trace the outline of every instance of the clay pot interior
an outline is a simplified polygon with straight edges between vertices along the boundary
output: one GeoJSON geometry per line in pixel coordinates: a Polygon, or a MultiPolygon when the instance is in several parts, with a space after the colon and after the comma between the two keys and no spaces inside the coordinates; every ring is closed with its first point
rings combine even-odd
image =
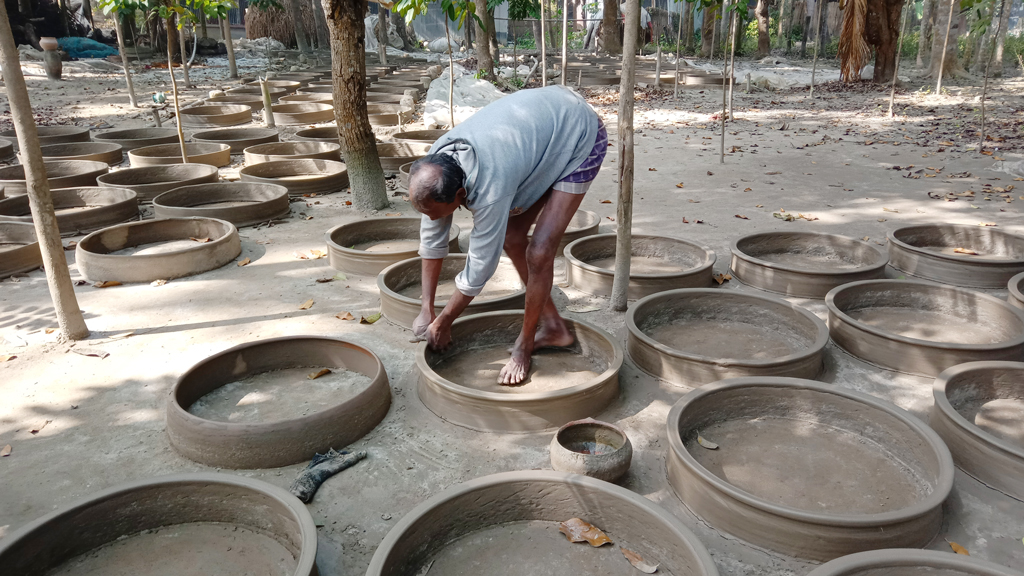
{"type": "Polygon", "coordinates": [[[275,160],[247,166],[240,170],[239,174],[243,182],[258,182],[284,185],[292,196],[299,196],[305,193],[325,194],[340,191],[349,186],[349,180],[345,164],[337,161],[313,159],[295,159],[291,160],[275,160]]]}
{"type": "MultiPolygon", "coordinates": [[[[85,232],[121,222],[139,216],[137,194],[130,189],[94,187],[56,189],[51,191],[58,226],[62,234],[85,232]]],[[[0,201],[0,221],[11,221],[33,223],[27,194],[0,201]]]]}
{"type": "Polygon", "coordinates": [[[339,134],[336,126],[329,126],[327,127],[312,128],[300,130],[295,133],[295,137],[301,141],[320,141],[334,143],[340,143],[339,134]]]}
{"type": "Polygon", "coordinates": [[[422,143],[427,144],[431,144],[448,132],[447,130],[419,130],[415,131],[405,131],[394,134],[392,138],[397,141],[422,143]]]}
{"type": "Polygon", "coordinates": [[[558,471],[581,474],[607,481],[615,481],[628,471],[632,455],[632,446],[626,434],[619,428],[611,424],[587,418],[565,424],[555,434],[550,447],[552,468],[558,471]]]}
{"type": "Polygon", "coordinates": [[[556,441],[563,447],[570,451],[583,455],[607,455],[619,450],[628,442],[628,438],[619,429],[598,421],[577,421],[564,426],[555,434],[556,441]]]}
{"type": "Polygon", "coordinates": [[[14,222],[0,221],[0,279],[16,274],[33,270],[43,265],[39,244],[36,238],[34,226],[30,219],[26,222],[14,222]]]}
{"type": "MultiPolygon", "coordinates": [[[[331,266],[338,270],[360,274],[375,275],[388,266],[401,261],[417,257],[420,242],[419,235],[420,218],[390,218],[386,217],[359,220],[338,226],[328,231],[326,235],[331,266]]],[[[458,252],[458,237],[461,229],[453,223],[449,233],[449,248],[451,252],[458,252]]]]}
{"type": "Polygon", "coordinates": [[[889,548],[846,555],[821,565],[810,572],[806,576],[879,576],[883,574],[897,574],[905,576],[1018,576],[1019,572],[1005,566],[979,559],[975,556],[968,556],[941,551],[904,548],[889,548]]]}
{"type": "Polygon", "coordinates": [[[198,142],[206,142],[230,145],[232,154],[242,154],[245,147],[259,144],[279,141],[279,136],[276,129],[245,128],[226,128],[193,133],[193,139],[198,142]]]}
{"type": "Polygon", "coordinates": [[[153,201],[154,214],[155,218],[180,217],[202,217],[220,219],[230,222],[237,227],[248,226],[276,219],[288,214],[290,210],[287,188],[279,185],[241,182],[218,182],[179,187],[160,194],[153,201]]]}
{"type": "Polygon", "coordinates": [[[1023,272],[1012,277],[1008,283],[1008,302],[1015,307],[1024,309],[1024,272],[1023,272]]]}
{"type": "Polygon", "coordinates": [[[1024,238],[987,227],[981,226],[939,225],[923,225],[900,228],[892,232],[892,238],[909,248],[951,256],[968,260],[1024,260],[1024,238]],[[974,254],[964,253],[965,251],[978,253],[974,254]]]}
{"type": "Polygon", "coordinates": [[[139,147],[178,142],[178,138],[176,130],[172,128],[141,128],[110,131],[94,135],[97,142],[107,142],[120,144],[124,153],[139,147]]]}

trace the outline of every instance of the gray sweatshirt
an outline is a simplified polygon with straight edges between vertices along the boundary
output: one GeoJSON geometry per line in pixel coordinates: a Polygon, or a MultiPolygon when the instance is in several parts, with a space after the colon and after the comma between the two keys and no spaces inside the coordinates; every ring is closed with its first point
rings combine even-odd
{"type": "MultiPolygon", "coordinates": [[[[466,174],[467,206],[473,215],[473,227],[470,238],[470,248],[465,268],[456,278],[456,288],[467,296],[477,296],[498,267],[509,217],[524,212],[540,199],[552,185],[570,174],[583,163],[595,145],[599,128],[597,115],[582,97],[561,86],[550,87],[520,91],[489,104],[434,143],[429,153],[446,153],[455,157],[466,174]]],[[[453,217],[432,221],[424,215],[421,219],[419,256],[429,259],[438,259],[448,255],[448,236],[453,217]]]]}

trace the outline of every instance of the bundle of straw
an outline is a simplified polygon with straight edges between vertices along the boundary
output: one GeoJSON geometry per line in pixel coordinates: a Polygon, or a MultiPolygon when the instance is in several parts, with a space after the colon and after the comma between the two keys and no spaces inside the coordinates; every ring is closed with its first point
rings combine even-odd
{"type": "Polygon", "coordinates": [[[866,33],[865,27],[867,10],[867,0],[848,0],[845,4],[844,16],[838,49],[841,71],[841,79],[845,82],[853,82],[860,79],[860,72],[870,59],[871,51],[865,37],[866,33]]]}

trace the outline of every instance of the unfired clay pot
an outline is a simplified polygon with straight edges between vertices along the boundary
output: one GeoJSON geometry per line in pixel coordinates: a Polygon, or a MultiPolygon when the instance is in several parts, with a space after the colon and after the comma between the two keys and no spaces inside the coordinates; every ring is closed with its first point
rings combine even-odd
{"type": "Polygon", "coordinates": [[[628,471],[632,456],[632,446],[627,435],[617,426],[590,418],[566,423],[556,432],[550,444],[550,456],[552,468],[557,471],[580,474],[607,481],[614,482],[628,471]]]}
{"type": "Polygon", "coordinates": [[[1021,572],[975,557],[941,551],[903,548],[890,548],[857,553],[840,557],[826,563],[809,572],[806,576],[879,576],[883,575],[918,576],[1021,576],[1021,572]]]}

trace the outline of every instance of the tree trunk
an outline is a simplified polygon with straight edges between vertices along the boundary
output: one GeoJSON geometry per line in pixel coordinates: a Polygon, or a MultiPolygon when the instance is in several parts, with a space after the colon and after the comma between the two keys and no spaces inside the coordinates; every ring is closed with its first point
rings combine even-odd
{"type": "Polygon", "coordinates": [[[957,58],[957,39],[960,33],[958,13],[960,0],[952,0],[953,16],[951,22],[949,13],[950,5],[949,0],[941,0],[936,3],[934,29],[930,60],[929,76],[935,78],[939,77],[939,68],[943,68],[942,75],[948,77],[963,71],[957,58]],[[949,30],[949,43],[945,43],[947,26],[949,30]],[[945,44],[945,58],[943,63],[943,48],[945,44]]]}
{"type": "Polygon", "coordinates": [[[923,68],[930,60],[930,53],[931,39],[935,17],[935,11],[937,4],[937,0],[923,0],[922,17],[919,32],[918,51],[916,64],[919,68],[923,68]]]}
{"type": "Polygon", "coordinates": [[[347,167],[351,188],[357,207],[364,210],[381,210],[389,205],[383,172],[378,156],[375,137],[368,119],[365,95],[366,91],[365,70],[365,32],[363,20],[367,10],[367,0],[323,0],[331,39],[333,79],[333,101],[341,148],[347,167]]]}
{"type": "Polygon", "coordinates": [[[491,55],[493,60],[497,65],[500,61],[500,47],[497,38],[496,27],[493,10],[488,10],[487,13],[486,26],[488,30],[488,36],[491,47],[491,55]]]}
{"type": "Polygon", "coordinates": [[[758,58],[764,58],[770,54],[771,47],[771,43],[769,27],[769,5],[767,0],[758,0],[755,10],[758,32],[758,58]]]}
{"type": "Polygon", "coordinates": [[[376,37],[378,42],[378,58],[380,65],[386,66],[388,64],[387,59],[388,34],[387,30],[388,26],[388,22],[386,10],[382,7],[378,5],[378,14],[377,25],[375,28],[376,37]]]}
{"type": "Polygon", "coordinates": [[[483,73],[483,78],[489,81],[493,81],[495,77],[494,72],[494,61],[491,53],[490,32],[485,28],[488,24],[487,17],[486,0],[481,0],[475,3],[475,12],[478,19],[471,19],[475,28],[477,33],[476,51],[478,71],[483,73]]]}
{"type": "MultiPolygon", "coordinates": [[[[172,90],[173,104],[181,154],[183,163],[189,163],[187,154],[184,135],[181,121],[178,89],[173,67],[173,52],[174,44],[169,41],[167,47],[168,70],[170,77],[172,90]]],[[[169,38],[175,28],[175,16],[173,12],[165,21],[165,26],[169,38]]]]}
{"type": "Polygon", "coordinates": [[[780,48],[784,46],[786,30],[786,21],[787,5],[791,8],[792,0],[781,0],[779,11],[777,31],[777,41],[780,48]]]}
{"type": "Polygon", "coordinates": [[[297,0],[284,0],[284,4],[287,11],[293,22],[294,34],[298,50],[304,53],[309,53],[310,49],[307,42],[305,32],[303,27],[300,8],[297,0]]]}
{"type": "Polygon", "coordinates": [[[900,32],[900,20],[904,4],[903,0],[868,0],[865,24],[865,38],[869,45],[875,49],[876,57],[874,67],[873,82],[883,84],[891,81],[894,72],[897,55],[897,48],[900,32]]]}
{"type": "MultiPolygon", "coordinates": [[[[313,14],[316,28],[317,49],[323,51],[330,49],[330,43],[326,20],[321,3],[317,0],[312,0],[311,10],[313,14]]],[[[403,46],[407,50],[412,48],[403,46]]],[[[400,22],[403,19],[399,18],[400,22]]]]}
{"type": "Polygon", "coordinates": [[[24,165],[27,193],[36,236],[44,264],[44,269],[56,317],[63,337],[72,340],[82,340],[90,335],[78,304],[65,257],[39,142],[37,129],[26,85],[19,61],[20,56],[14,41],[5,4],[0,3],[0,63],[4,72],[4,78],[9,106],[24,165]]]}
{"type": "MultiPolygon", "coordinates": [[[[998,14],[992,14],[992,19],[989,26],[980,34],[975,43],[974,49],[970,56],[970,61],[969,68],[972,73],[977,74],[982,74],[985,70],[987,62],[983,55],[989,55],[991,58],[991,48],[995,33],[995,29],[998,22],[998,14]]],[[[983,12],[982,17],[986,16],[989,11],[986,7],[982,7],[983,12]]],[[[993,10],[997,7],[993,6],[993,10]]],[[[969,59],[965,57],[965,61],[969,59]]]]}
{"type": "Polygon", "coordinates": [[[992,76],[998,77],[1002,77],[1003,73],[1003,60],[1005,41],[1009,28],[1009,20],[1014,2],[1008,0],[1002,4],[1002,8],[997,27],[1002,32],[997,34],[995,39],[996,43],[993,65],[992,76]]]}
{"type": "Polygon", "coordinates": [[[619,166],[618,178],[619,190],[616,223],[616,253],[613,284],[610,303],[613,311],[626,311],[631,259],[631,229],[634,175],[634,130],[633,126],[635,79],[635,54],[638,42],[640,11],[639,0],[627,0],[626,16],[624,30],[622,73],[620,83],[617,135],[619,166]]]}
{"type": "Polygon", "coordinates": [[[227,53],[229,68],[229,78],[237,80],[238,76],[233,46],[233,41],[230,30],[230,24],[226,16],[220,19],[222,32],[227,53]]]}
{"type": "MultiPolygon", "coordinates": [[[[410,33],[410,29],[406,24],[405,19],[399,14],[395,19],[396,32],[403,41],[403,50],[408,51],[414,51],[417,47],[417,43],[415,37],[410,33]]],[[[325,45],[329,46],[329,42],[325,45]]],[[[315,3],[318,0],[314,0],[315,3]]]]}
{"type": "Polygon", "coordinates": [[[82,14],[85,19],[89,22],[90,26],[95,27],[91,4],[90,0],[82,0],[82,14]]]}
{"type": "Polygon", "coordinates": [[[682,41],[684,49],[683,53],[691,53],[693,49],[694,33],[694,21],[695,5],[690,3],[686,3],[684,9],[684,17],[682,21],[682,41]]]}
{"type": "Polygon", "coordinates": [[[701,36],[702,46],[700,56],[705,57],[710,57],[712,52],[715,28],[715,23],[717,16],[717,7],[709,7],[705,6],[703,9],[703,18],[701,32],[701,36]]]}
{"type": "Polygon", "coordinates": [[[114,20],[116,37],[124,71],[131,105],[136,108],[138,107],[136,95],[134,89],[131,70],[125,48],[123,37],[123,32],[121,22],[120,14],[115,11],[113,19],[114,20]]]}
{"type": "Polygon", "coordinates": [[[183,73],[183,82],[186,87],[191,87],[192,85],[189,74],[188,55],[185,33],[184,27],[181,29],[177,30],[178,41],[180,46],[181,58],[181,65],[183,73]]]}
{"type": "MultiPolygon", "coordinates": [[[[203,38],[208,38],[207,24],[206,17],[204,12],[200,11],[199,16],[201,34],[200,37],[203,38]]],[[[89,4],[89,0],[83,0],[83,6],[87,5],[89,4]]]]}
{"type": "Polygon", "coordinates": [[[618,19],[619,9],[619,4],[618,0],[603,0],[604,14],[601,29],[600,38],[603,50],[609,54],[623,54],[622,40],[619,35],[619,23],[618,19]]]}

